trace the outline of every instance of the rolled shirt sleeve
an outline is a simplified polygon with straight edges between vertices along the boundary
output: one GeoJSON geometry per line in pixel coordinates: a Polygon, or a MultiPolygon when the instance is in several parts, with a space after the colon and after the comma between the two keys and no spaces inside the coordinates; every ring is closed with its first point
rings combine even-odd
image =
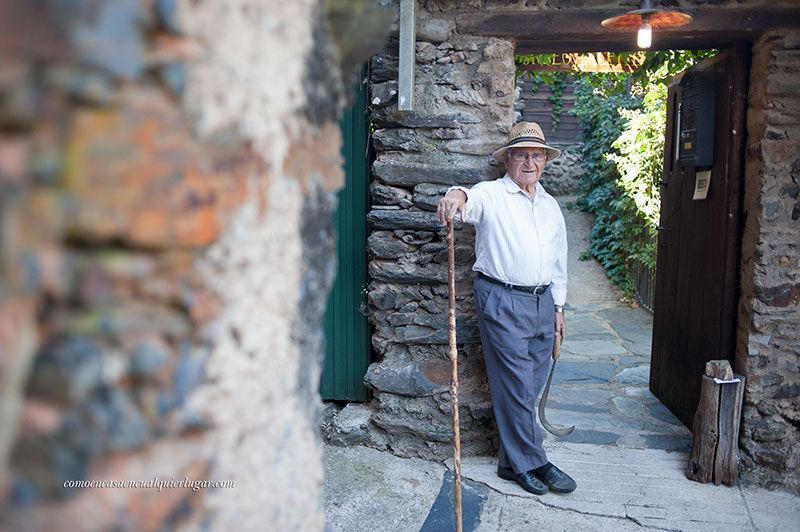
{"type": "Polygon", "coordinates": [[[491,197],[488,191],[483,189],[479,184],[471,188],[460,186],[454,186],[449,188],[446,193],[448,193],[453,190],[459,190],[465,193],[467,197],[464,214],[466,222],[475,225],[480,224],[484,218],[484,214],[487,208],[491,203],[491,197]]]}

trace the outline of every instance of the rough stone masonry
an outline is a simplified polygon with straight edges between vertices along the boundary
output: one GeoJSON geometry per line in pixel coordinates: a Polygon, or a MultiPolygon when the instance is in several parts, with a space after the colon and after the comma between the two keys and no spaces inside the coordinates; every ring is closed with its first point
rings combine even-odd
{"type": "Polygon", "coordinates": [[[800,284],[800,31],[770,32],[754,43],[750,81],[744,204],[746,219],[742,241],[741,286],[737,338],[736,368],[747,376],[741,447],[744,455],[745,477],[771,487],[782,486],[800,494],[800,449],[796,444],[800,439],[800,284]]]}
{"type": "Polygon", "coordinates": [[[321,348],[321,317],[334,268],[331,214],[342,181],[338,116],[344,105],[345,72],[368,57],[390,22],[364,2],[237,0],[198,2],[114,0],[103,2],[2,2],[0,11],[0,353],[0,528],[18,530],[161,530],[183,526],[195,529],[292,530],[322,529],[320,444],[316,429],[321,348]],[[153,479],[233,481],[235,487],[214,489],[65,489],[65,480],[147,481],[153,479]],[[341,20],[358,20],[358,28],[341,26],[341,20]]]}
{"type": "MultiPolygon", "coordinates": [[[[371,365],[364,381],[374,390],[375,412],[371,419],[373,443],[403,456],[446,457],[451,447],[448,342],[447,332],[446,237],[434,214],[439,198],[451,183],[472,184],[488,177],[501,175],[503,170],[486,155],[504,141],[513,118],[515,89],[513,45],[506,40],[458,34],[454,22],[419,8],[417,16],[415,111],[400,113],[396,111],[397,40],[391,41],[384,51],[373,58],[371,74],[372,94],[373,145],[376,151],[371,189],[373,209],[368,216],[372,231],[368,239],[370,320],[374,328],[372,344],[379,361],[371,365]]],[[[474,231],[458,223],[457,228],[457,293],[459,342],[467,344],[460,354],[459,373],[462,402],[462,445],[466,453],[492,452],[495,432],[473,305],[470,269],[473,255],[474,231]]]]}

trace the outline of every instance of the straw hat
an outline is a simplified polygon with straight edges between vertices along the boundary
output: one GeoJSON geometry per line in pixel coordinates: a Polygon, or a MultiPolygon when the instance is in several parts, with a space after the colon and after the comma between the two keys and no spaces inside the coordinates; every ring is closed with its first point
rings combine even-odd
{"type": "Polygon", "coordinates": [[[509,148],[524,147],[534,147],[543,148],[546,150],[548,162],[558,157],[561,153],[559,149],[547,145],[541,128],[536,122],[520,122],[512,126],[506,145],[497,150],[492,154],[495,159],[501,162],[504,154],[509,148]]]}

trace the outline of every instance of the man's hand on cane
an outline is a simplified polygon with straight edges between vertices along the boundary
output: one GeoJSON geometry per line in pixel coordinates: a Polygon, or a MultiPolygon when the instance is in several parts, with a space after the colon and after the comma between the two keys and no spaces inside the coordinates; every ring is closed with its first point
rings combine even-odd
{"type": "Polygon", "coordinates": [[[452,221],[457,211],[461,211],[461,221],[465,223],[465,216],[464,214],[467,197],[463,191],[459,190],[452,190],[441,199],[437,208],[437,217],[442,224],[452,221]]]}

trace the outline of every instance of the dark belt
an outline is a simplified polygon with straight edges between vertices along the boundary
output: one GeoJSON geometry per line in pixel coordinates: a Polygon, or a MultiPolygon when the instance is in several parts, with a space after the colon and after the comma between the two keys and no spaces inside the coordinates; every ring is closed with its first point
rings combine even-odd
{"type": "Polygon", "coordinates": [[[515,285],[495,279],[481,272],[477,272],[479,277],[491,283],[499,285],[511,290],[519,291],[536,295],[540,295],[544,294],[550,285],[526,286],[515,285]]]}

